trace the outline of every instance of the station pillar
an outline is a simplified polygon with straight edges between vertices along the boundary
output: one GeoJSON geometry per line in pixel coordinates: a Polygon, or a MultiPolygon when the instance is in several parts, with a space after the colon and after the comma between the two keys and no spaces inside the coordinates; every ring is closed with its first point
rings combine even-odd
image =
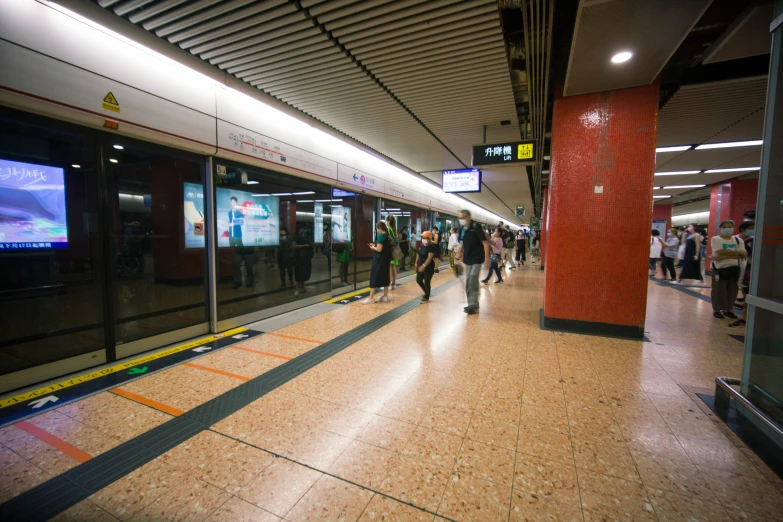
{"type": "Polygon", "coordinates": [[[666,221],[666,230],[672,227],[672,222],[673,204],[653,204],[653,211],[652,218],[653,222],[658,221],[666,221]]]}
{"type": "MultiPolygon", "coordinates": [[[[739,233],[739,226],[742,222],[745,212],[756,209],[759,179],[732,179],[711,186],[710,205],[710,214],[708,224],[708,239],[718,234],[720,222],[727,219],[735,221],[735,233],[739,233]]],[[[708,251],[710,246],[708,241],[708,251]]]]}
{"type": "Polygon", "coordinates": [[[643,339],[647,299],[649,246],[652,217],[659,86],[655,83],[651,85],[598,93],[556,98],[554,102],[550,180],[546,221],[546,287],[542,322],[544,328],[643,339]]]}
{"type": "Polygon", "coordinates": [[[540,230],[539,231],[540,270],[544,270],[546,262],[546,227],[548,215],[547,211],[548,205],[548,187],[543,187],[542,208],[542,213],[539,225],[540,230]]]}

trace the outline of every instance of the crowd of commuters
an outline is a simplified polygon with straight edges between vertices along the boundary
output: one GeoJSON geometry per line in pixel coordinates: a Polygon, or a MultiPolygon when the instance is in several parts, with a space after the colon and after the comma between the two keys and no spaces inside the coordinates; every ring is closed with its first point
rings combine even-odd
{"type": "Polygon", "coordinates": [[[666,237],[662,239],[658,230],[652,230],[650,241],[650,259],[649,272],[651,277],[657,277],[659,262],[663,278],[676,285],[690,280],[689,286],[705,287],[702,262],[705,262],[704,269],[709,270],[711,281],[711,302],[715,319],[737,319],[728,326],[735,327],[744,326],[745,305],[744,301],[749,289],[753,242],[755,233],[755,211],[747,211],[743,217],[743,221],[738,228],[733,220],[722,220],[718,225],[717,234],[709,239],[710,255],[707,255],[707,231],[694,225],[690,225],[681,230],[673,227],[666,232],[666,237]],[[738,318],[734,311],[734,307],[743,308],[743,318],[738,318]]]}

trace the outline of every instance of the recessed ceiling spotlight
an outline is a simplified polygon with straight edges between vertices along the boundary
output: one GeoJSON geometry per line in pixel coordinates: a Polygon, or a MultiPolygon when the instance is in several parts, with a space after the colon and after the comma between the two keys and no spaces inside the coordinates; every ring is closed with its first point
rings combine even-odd
{"type": "Polygon", "coordinates": [[[116,144],[112,146],[114,147],[114,148],[118,150],[122,150],[125,148],[121,145],[116,144]]]}
{"type": "Polygon", "coordinates": [[[77,164],[72,164],[72,168],[79,169],[81,168],[81,165],[77,164]]]}
{"type": "Polygon", "coordinates": [[[112,158],[108,160],[112,163],[116,163],[115,164],[119,162],[117,161],[119,160],[112,158]]]}
{"type": "Polygon", "coordinates": [[[611,59],[611,63],[618,64],[626,62],[632,58],[632,53],[627,51],[623,51],[614,55],[611,59]]]}

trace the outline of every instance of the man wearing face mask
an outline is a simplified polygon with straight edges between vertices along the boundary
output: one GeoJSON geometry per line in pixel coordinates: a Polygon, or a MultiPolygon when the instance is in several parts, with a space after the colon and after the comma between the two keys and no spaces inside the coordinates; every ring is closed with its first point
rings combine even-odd
{"type": "Polygon", "coordinates": [[[422,289],[424,294],[420,302],[425,303],[429,302],[431,291],[431,280],[434,274],[435,268],[435,256],[438,251],[432,241],[432,233],[428,231],[422,232],[421,246],[417,253],[415,264],[416,274],[416,282],[422,289]]]}
{"type": "Polygon", "coordinates": [[[739,283],[742,291],[742,298],[736,300],[740,302],[743,308],[743,318],[729,324],[730,327],[738,327],[746,325],[745,317],[747,317],[747,305],[745,298],[749,291],[750,278],[752,265],[752,255],[753,243],[755,235],[755,222],[746,220],[739,226],[740,234],[735,238],[743,240],[747,254],[747,261],[739,283]]]}
{"type": "Polygon", "coordinates": [[[465,266],[466,291],[468,306],[463,310],[468,314],[476,314],[479,310],[478,294],[479,290],[479,277],[482,265],[487,269],[489,268],[489,243],[480,225],[472,220],[470,211],[462,209],[459,213],[460,258],[465,266]]]}
{"type": "Polygon", "coordinates": [[[711,300],[715,318],[722,319],[726,317],[736,319],[737,317],[732,310],[738,291],[738,280],[740,276],[743,262],[747,257],[744,242],[733,236],[735,223],[731,220],[725,220],[720,223],[720,234],[711,238],[710,242],[712,253],[712,281],[711,300]]]}
{"type": "Polygon", "coordinates": [[[679,240],[676,234],[676,229],[670,228],[663,243],[664,244],[662,269],[664,278],[667,276],[667,271],[671,282],[676,282],[676,274],[674,264],[678,252],[679,240]]]}

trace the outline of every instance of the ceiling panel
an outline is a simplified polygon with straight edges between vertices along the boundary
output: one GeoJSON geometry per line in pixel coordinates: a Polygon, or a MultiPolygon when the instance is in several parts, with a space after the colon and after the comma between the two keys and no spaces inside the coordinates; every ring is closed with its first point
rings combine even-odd
{"type": "Polygon", "coordinates": [[[654,80],[712,0],[691,0],[683,1],[661,0],[580,0],[564,91],[567,96],[650,84],[654,80]],[[631,60],[621,64],[612,64],[611,57],[624,50],[633,53],[631,60]]]}
{"type": "MultiPolygon", "coordinates": [[[[486,137],[491,141],[513,141],[521,138],[496,0],[351,0],[303,0],[298,3],[281,0],[160,0],[147,2],[99,0],[100,5],[332,127],[413,170],[422,173],[440,185],[440,170],[470,167],[472,148],[486,137]]],[[[485,192],[466,197],[496,213],[509,216],[517,204],[533,208],[526,171],[518,168],[511,181],[507,170],[495,175],[487,170],[485,192]]]]}

